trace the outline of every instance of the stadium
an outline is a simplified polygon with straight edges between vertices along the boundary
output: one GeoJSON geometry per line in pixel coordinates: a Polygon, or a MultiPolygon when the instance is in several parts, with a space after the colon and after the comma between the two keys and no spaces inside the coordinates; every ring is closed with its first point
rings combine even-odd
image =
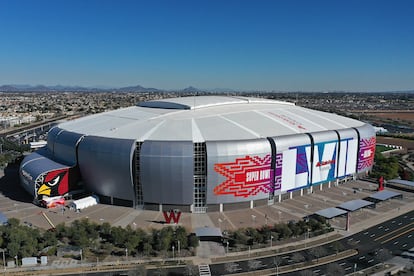
{"type": "Polygon", "coordinates": [[[84,117],[62,123],[51,129],[48,134],[47,146],[25,157],[20,166],[20,183],[30,193],[35,201],[83,190],[98,197],[101,203],[151,210],[164,210],[179,209],[186,212],[200,213],[230,210],[274,204],[284,198],[311,191],[315,185],[333,184],[355,178],[361,174],[366,174],[372,168],[376,141],[374,128],[367,123],[334,114],[303,108],[291,103],[258,98],[219,96],[193,96],[149,101],[130,107],[84,117]]]}

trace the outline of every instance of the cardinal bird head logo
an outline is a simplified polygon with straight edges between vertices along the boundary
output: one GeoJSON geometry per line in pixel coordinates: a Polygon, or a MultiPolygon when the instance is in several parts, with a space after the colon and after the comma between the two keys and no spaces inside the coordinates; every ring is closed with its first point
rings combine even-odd
{"type": "Polygon", "coordinates": [[[62,195],[67,192],[68,188],[67,170],[56,170],[58,171],[54,171],[47,173],[42,184],[41,185],[38,189],[37,192],[38,195],[55,196],[62,195]]]}

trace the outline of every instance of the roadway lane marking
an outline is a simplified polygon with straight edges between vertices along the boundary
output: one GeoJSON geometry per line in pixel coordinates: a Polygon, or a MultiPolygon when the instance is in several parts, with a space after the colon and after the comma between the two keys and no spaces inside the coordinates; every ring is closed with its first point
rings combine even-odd
{"type": "Polygon", "coordinates": [[[399,243],[397,240],[396,242],[392,243],[395,245],[399,243]]]}
{"type": "Polygon", "coordinates": [[[402,245],[402,247],[404,248],[408,245],[406,244],[402,245]]]}
{"type": "Polygon", "coordinates": [[[384,230],[385,232],[389,231],[389,228],[385,228],[384,230]]]}
{"type": "Polygon", "coordinates": [[[343,266],[347,263],[344,262],[339,264],[341,266],[343,266]]]}
{"type": "Polygon", "coordinates": [[[411,238],[412,237],[411,233],[409,236],[408,234],[408,238],[411,238]]]}
{"type": "Polygon", "coordinates": [[[403,223],[401,222],[399,223],[397,224],[400,225],[403,223]]]}
{"type": "Polygon", "coordinates": [[[344,269],[346,270],[344,271],[352,269],[352,267],[348,267],[344,269]]]}
{"type": "Polygon", "coordinates": [[[362,234],[366,235],[370,232],[367,232],[369,231],[365,232],[362,234]]]}
{"type": "Polygon", "coordinates": [[[370,235],[371,238],[376,236],[374,235],[376,234],[374,234],[370,235]]]}
{"type": "Polygon", "coordinates": [[[394,220],[390,223],[394,224],[396,221],[394,220]]]}
{"type": "Polygon", "coordinates": [[[397,234],[397,235],[390,238],[386,240],[381,242],[381,244],[383,244],[387,242],[397,238],[409,232],[414,231],[414,228],[410,228],[412,229],[409,229],[401,233],[397,234]]]}
{"type": "Polygon", "coordinates": [[[395,230],[383,235],[376,238],[375,241],[377,241],[386,237],[390,235],[392,235],[396,232],[400,231],[405,228],[409,227],[414,224],[414,222],[411,223],[406,225],[400,228],[395,230]]]}
{"type": "Polygon", "coordinates": [[[375,260],[372,259],[368,260],[368,263],[370,263],[374,261],[375,260]]]}
{"type": "Polygon", "coordinates": [[[382,229],[384,227],[382,225],[378,227],[378,229],[382,229]]]}
{"type": "Polygon", "coordinates": [[[361,260],[367,258],[364,256],[362,256],[358,259],[361,260]]]}
{"type": "Polygon", "coordinates": [[[316,269],[318,270],[313,270],[313,273],[317,273],[321,271],[320,269],[316,269]]]}

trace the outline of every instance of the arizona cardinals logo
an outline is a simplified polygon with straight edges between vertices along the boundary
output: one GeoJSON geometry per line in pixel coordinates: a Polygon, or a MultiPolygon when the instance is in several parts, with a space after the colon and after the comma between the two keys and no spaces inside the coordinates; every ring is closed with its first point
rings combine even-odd
{"type": "Polygon", "coordinates": [[[234,162],[215,164],[214,170],[227,178],[223,183],[214,188],[214,193],[218,195],[232,194],[237,197],[244,197],[253,196],[261,192],[267,193],[271,191],[271,179],[272,175],[271,170],[271,155],[267,155],[263,158],[256,156],[247,156],[243,158],[237,158],[234,162]]]}
{"type": "Polygon", "coordinates": [[[68,178],[67,174],[68,170],[64,169],[65,170],[60,170],[49,172],[44,176],[44,178],[43,182],[39,188],[38,187],[37,193],[38,195],[55,196],[62,195],[68,191],[68,178]]]}

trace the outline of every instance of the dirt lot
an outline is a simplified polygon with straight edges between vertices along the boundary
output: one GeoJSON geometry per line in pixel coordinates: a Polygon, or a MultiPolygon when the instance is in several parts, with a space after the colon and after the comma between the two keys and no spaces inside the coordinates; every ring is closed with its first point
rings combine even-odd
{"type": "Polygon", "coordinates": [[[366,115],[370,115],[371,116],[380,118],[385,119],[402,120],[409,121],[413,121],[414,123],[414,111],[392,111],[388,112],[382,111],[378,111],[380,112],[365,112],[366,115]]]}
{"type": "Polygon", "coordinates": [[[408,150],[414,150],[414,140],[410,140],[397,138],[387,137],[378,136],[376,137],[378,145],[379,144],[384,144],[401,146],[404,148],[406,148],[408,150]]]}

